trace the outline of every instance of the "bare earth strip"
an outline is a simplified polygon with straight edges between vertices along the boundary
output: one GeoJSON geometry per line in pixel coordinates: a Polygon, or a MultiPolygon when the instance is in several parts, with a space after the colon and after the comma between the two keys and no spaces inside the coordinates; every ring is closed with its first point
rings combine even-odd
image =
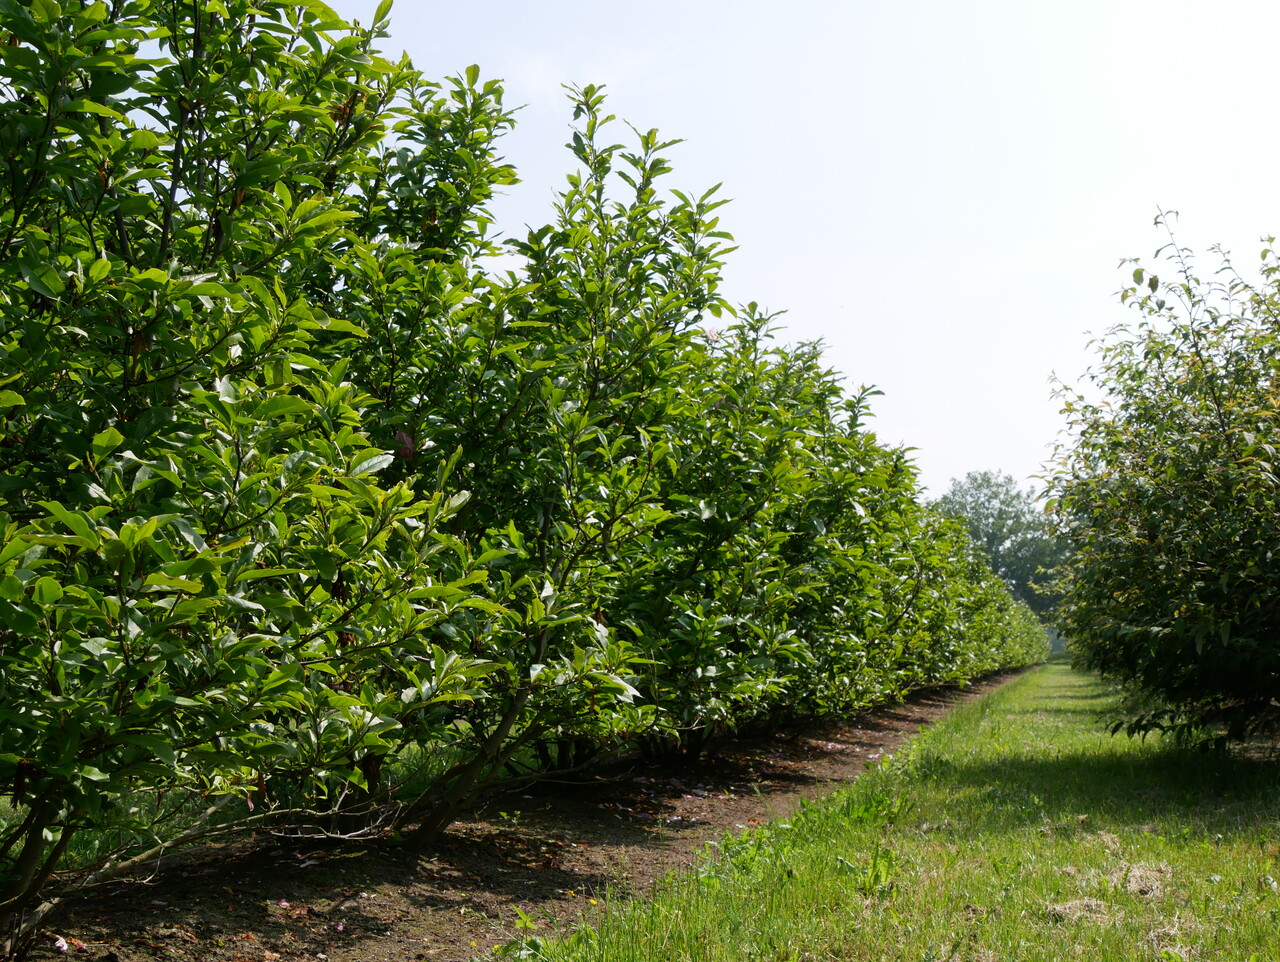
{"type": "Polygon", "coordinates": [[[53,958],[55,937],[66,939],[67,956],[116,962],[179,958],[226,962],[431,960],[464,962],[513,937],[521,913],[542,931],[585,914],[587,918],[608,900],[643,893],[670,871],[691,867],[710,841],[793,811],[805,800],[820,797],[851,780],[960,703],[979,697],[1014,677],[1006,673],[960,691],[924,692],[897,706],[878,709],[846,724],[827,724],[766,739],[734,742],[692,766],[636,764],[604,782],[547,785],[497,798],[470,820],[454,825],[440,845],[423,854],[390,842],[338,847],[271,843],[218,848],[176,860],[147,880],[128,884],[73,906],[36,954],[53,958]]]}

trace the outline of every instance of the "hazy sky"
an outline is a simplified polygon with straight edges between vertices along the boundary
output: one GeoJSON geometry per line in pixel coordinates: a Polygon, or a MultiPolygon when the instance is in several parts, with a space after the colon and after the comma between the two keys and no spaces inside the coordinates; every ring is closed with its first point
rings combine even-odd
{"type": "MultiPolygon", "coordinates": [[[[610,111],[639,127],[686,140],[668,154],[676,168],[667,185],[695,193],[723,181],[722,224],[740,244],[725,272],[727,298],[783,311],[786,340],[824,340],[829,363],[852,385],[877,385],[872,427],[885,441],[912,445],[924,481],[936,495],[968,471],[993,469],[1024,478],[1039,473],[1061,425],[1050,376],[1074,382],[1093,360],[1089,338],[1134,315],[1117,304],[1121,257],[1149,258],[1167,239],[1152,225],[1159,208],[1179,211],[1178,241],[1204,252],[1220,243],[1251,271],[1264,235],[1280,231],[1280,170],[1277,166],[1275,43],[1280,34],[1280,3],[1237,0],[1081,0],[1070,4],[1008,0],[874,2],[651,0],[643,5],[569,0],[491,0],[481,5],[398,0],[385,52],[407,51],[428,76],[442,78],[476,62],[485,78],[504,78],[509,106],[524,105],[503,149],[524,180],[493,205],[499,229],[511,234],[545,221],[573,158],[564,147],[572,117],[560,84],[604,84],[610,111]]],[[[341,15],[370,22],[376,0],[329,0],[341,15]]]]}

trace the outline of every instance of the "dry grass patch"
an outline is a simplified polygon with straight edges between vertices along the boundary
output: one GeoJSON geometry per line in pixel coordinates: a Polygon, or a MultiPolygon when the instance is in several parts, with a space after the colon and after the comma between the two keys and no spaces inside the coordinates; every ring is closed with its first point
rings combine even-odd
{"type": "Polygon", "coordinates": [[[1121,888],[1136,896],[1147,899],[1157,898],[1164,894],[1165,886],[1172,874],[1169,865],[1156,865],[1135,864],[1120,866],[1108,874],[1108,878],[1115,887],[1121,888]]]}
{"type": "Polygon", "coordinates": [[[1119,837],[1109,832],[1101,831],[1088,837],[1095,841],[1113,855],[1119,851],[1121,844],[1119,837]]]}
{"type": "Polygon", "coordinates": [[[1154,952],[1166,958],[1170,953],[1187,962],[1201,956],[1195,944],[1198,938],[1196,925],[1185,920],[1176,919],[1168,924],[1158,927],[1147,934],[1144,940],[1154,952]]]}
{"type": "Polygon", "coordinates": [[[1049,918],[1056,922],[1107,924],[1115,923],[1122,915],[1118,912],[1113,913],[1110,907],[1103,901],[1091,897],[1067,902],[1047,905],[1046,912],[1049,918]]]}

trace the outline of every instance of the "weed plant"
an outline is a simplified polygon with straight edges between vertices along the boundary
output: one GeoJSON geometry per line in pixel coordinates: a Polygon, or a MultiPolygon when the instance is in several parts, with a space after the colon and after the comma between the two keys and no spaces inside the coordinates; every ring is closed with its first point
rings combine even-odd
{"type": "Polygon", "coordinates": [[[788,818],[713,846],[695,872],[666,880],[648,900],[620,904],[586,927],[555,941],[526,937],[505,949],[509,956],[552,960],[940,960],[1233,960],[1276,959],[1280,936],[1280,768],[1274,757],[1193,751],[1169,739],[1110,736],[1104,723],[1116,697],[1106,686],[1061,664],[1051,664],[960,710],[847,789],[788,818]]]}

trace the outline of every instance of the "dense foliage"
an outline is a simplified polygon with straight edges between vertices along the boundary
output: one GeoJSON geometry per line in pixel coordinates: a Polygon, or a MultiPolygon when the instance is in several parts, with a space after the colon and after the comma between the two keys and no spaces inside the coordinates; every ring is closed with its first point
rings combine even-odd
{"type": "Polygon", "coordinates": [[[963,479],[953,479],[948,489],[936,503],[943,514],[960,520],[965,526],[976,548],[981,551],[995,573],[1007,583],[1015,597],[1026,604],[1042,618],[1046,618],[1057,599],[1049,585],[1052,571],[1065,560],[1064,548],[1047,525],[1044,512],[1032,490],[1020,488],[1012,476],[991,471],[969,472],[963,479]]]}
{"type": "Polygon", "coordinates": [[[795,715],[855,709],[923,684],[958,681],[1041,657],[1043,633],[971,552],[959,527],[920,505],[912,466],[862,428],[866,394],[847,398],[813,346],[782,347],[754,306],[732,311],[716,291],[725,244],[714,194],[658,193],[669,143],[642,132],[630,148],[610,143],[599,90],[573,91],[575,164],[550,223],[511,245],[524,264],[516,273],[485,272],[489,196],[515,178],[494,147],[511,122],[499,86],[470,71],[441,85],[375,51],[389,3],[365,30],[343,23],[316,0],[0,2],[8,42],[0,48],[0,775],[12,807],[0,836],[0,923],[18,947],[49,909],[47,880],[68,864],[97,879],[196,835],[259,826],[351,836],[400,829],[430,840],[483,791],[627,749],[696,751],[718,734],[795,715]]]}
{"type": "Polygon", "coordinates": [[[1156,701],[1129,723],[1132,731],[1169,725],[1187,733],[1204,726],[1234,736],[1277,726],[1280,685],[1280,601],[1274,589],[1280,570],[1276,547],[1280,534],[1275,456],[1280,420],[1280,338],[1280,264],[1271,248],[1264,250],[1261,281],[1247,283],[1226,259],[1210,280],[1198,278],[1187,250],[1169,250],[1177,281],[1162,281],[1138,265],[1123,296],[1143,315],[1138,325],[1115,331],[1104,343],[1092,381],[1101,398],[1066,397],[1073,437],[1053,486],[1056,518],[1076,554],[1064,571],[1061,625],[1085,665],[1134,684],[1156,701]]]}

